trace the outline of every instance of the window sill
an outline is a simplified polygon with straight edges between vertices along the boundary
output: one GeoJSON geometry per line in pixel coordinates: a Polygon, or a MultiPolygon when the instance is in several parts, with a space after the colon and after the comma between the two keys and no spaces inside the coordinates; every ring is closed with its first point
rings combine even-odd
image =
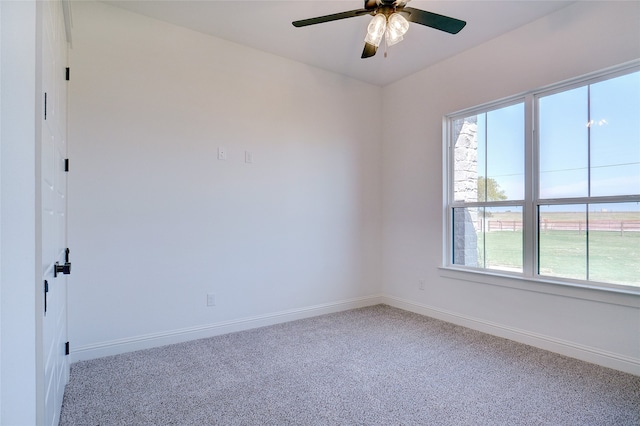
{"type": "Polygon", "coordinates": [[[627,289],[604,287],[593,285],[538,278],[531,278],[494,271],[482,271],[463,268],[449,267],[439,267],[441,277],[507,288],[586,300],[635,308],[640,309],[640,288],[636,289],[631,288],[627,289]]]}

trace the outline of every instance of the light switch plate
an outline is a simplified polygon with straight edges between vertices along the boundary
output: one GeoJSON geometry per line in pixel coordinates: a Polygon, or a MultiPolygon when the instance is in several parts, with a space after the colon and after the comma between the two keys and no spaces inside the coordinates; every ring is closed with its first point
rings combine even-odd
{"type": "Polygon", "coordinates": [[[215,306],[215,294],[209,293],[211,294],[207,294],[207,306],[215,306]]]}
{"type": "Polygon", "coordinates": [[[218,150],[218,160],[227,160],[227,152],[226,148],[223,147],[219,147],[218,150]]]}

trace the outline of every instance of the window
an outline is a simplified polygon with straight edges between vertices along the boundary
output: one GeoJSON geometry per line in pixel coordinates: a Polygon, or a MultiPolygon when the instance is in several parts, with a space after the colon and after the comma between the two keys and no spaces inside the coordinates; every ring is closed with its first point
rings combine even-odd
{"type": "Polygon", "coordinates": [[[446,118],[447,192],[447,246],[445,264],[476,271],[495,271],[527,277],[586,283],[594,282],[601,286],[640,288],[640,73],[637,66],[591,77],[548,89],[532,92],[518,98],[453,114],[446,118]]]}

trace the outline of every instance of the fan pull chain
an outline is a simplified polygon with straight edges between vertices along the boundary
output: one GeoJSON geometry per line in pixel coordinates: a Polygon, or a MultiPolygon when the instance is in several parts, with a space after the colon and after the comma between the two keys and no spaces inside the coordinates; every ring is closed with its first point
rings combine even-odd
{"type": "Polygon", "coordinates": [[[388,44],[385,36],[384,39],[385,48],[384,53],[384,58],[387,58],[388,54],[387,56],[388,48],[388,44]]]}

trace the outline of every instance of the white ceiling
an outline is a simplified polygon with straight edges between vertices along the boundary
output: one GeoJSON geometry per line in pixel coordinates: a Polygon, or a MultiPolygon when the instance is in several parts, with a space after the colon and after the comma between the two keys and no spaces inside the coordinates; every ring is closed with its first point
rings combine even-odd
{"type": "Polygon", "coordinates": [[[299,28],[292,27],[292,21],[363,8],[363,0],[297,0],[281,1],[259,0],[255,1],[181,0],[122,0],[104,2],[112,5],[237,43],[378,85],[388,84],[553,12],[575,2],[555,0],[551,1],[529,0],[504,1],[466,0],[432,1],[412,0],[408,6],[433,12],[467,21],[466,26],[457,36],[412,23],[403,42],[389,48],[388,57],[384,58],[382,46],[374,58],[361,59],[366,29],[371,17],[368,15],[299,28]]]}

